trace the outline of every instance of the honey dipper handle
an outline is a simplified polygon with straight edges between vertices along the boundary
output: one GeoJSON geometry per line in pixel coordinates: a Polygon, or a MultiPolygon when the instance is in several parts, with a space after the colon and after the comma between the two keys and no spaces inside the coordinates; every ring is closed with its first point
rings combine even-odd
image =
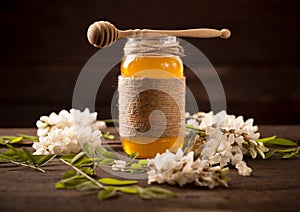
{"type": "Polygon", "coordinates": [[[148,33],[162,34],[166,35],[182,37],[204,38],[209,38],[220,37],[224,39],[225,39],[229,38],[231,33],[228,29],[224,29],[220,30],[204,28],[200,28],[200,29],[177,30],[151,30],[145,29],[139,30],[141,29],[129,30],[124,30],[126,31],[119,30],[118,38],[134,36],[136,35],[148,33]]]}

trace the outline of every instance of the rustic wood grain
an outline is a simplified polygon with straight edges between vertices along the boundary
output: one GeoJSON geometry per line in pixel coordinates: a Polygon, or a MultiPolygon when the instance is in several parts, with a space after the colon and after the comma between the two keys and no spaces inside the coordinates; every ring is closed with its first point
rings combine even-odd
{"type": "MultiPolygon", "coordinates": [[[[97,192],[93,191],[83,192],[79,192],[71,190],[55,190],[54,185],[69,168],[56,159],[45,168],[46,173],[41,173],[14,165],[1,163],[0,166],[0,210],[3,211],[74,211],[176,211],[197,211],[201,210],[208,211],[299,211],[300,205],[299,199],[300,189],[300,159],[294,159],[284,160],[280,159],[256,160],[247,159],[247,163],[253,170],[253,175],[250,177],[243,177],[238,175],[236,170],[231,169],[229,175],[232,179],[229,188],[217,188],[213,190],[191,186],[184,188],[175,187],[164,185],[162,186],[179,194],[177,198],[162,200],[143,200],[136,196],[124,195],[119,198],[101,202],[97,200],[97,192]]],[[[271,126],[264,125],[259,127],[263,137],[264,136],[276,135],[300,141],[299,131],[300,125],[290,126],[271,126]]],[[[35,135],[36,129],[0,129],[0,135],[12,135],[18,133],[25,133],[35,135]]],[[[109,177],[110,175],[99,169],[97,174],[102,177],[109,177]]],[[[146,186],[146,180],[139,180],[139,185],[146,186]]],[[[0,148],[1,153],[6,149],[0,148]]],[[[114,130],[110,128],[107,130],[114,130]]]]}

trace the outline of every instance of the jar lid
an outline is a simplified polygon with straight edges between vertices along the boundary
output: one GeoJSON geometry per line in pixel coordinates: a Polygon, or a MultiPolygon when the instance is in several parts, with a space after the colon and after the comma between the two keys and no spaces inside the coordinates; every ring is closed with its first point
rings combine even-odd
{"type": "Polygon", "coordinates": [[[147,33],[133,37],[128,38],[126,43],[124,47],[124,51],[125,55],[165,55],[184,56],[184,49],[180,45],[178,41],[177,37],[171,36],[167,36],[160,34],[156,34],[147,33]]]}

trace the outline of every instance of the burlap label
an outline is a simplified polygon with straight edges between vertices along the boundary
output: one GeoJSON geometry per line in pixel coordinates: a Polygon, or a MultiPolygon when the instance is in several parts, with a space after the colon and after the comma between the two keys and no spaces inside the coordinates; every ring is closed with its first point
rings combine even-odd
{"type": "Polygon", "coordinates": [[[185,78],[143,78],[125,77],[119,76],[118,88],[119,94],[119,129],[121,137],[150,137],[154,138],[165,137],[179,136],[184,134],[185,118],[185,78]]]}

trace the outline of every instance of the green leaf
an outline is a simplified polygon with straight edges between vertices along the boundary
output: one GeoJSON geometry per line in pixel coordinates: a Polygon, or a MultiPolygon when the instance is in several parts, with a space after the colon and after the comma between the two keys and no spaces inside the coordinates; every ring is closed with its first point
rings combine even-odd
{"type": "Polygon", "coordinates": [[[3,135],[5,136],[1,136],[0,138],[6,140],[10,140],[10,141],[16,138],[16,136],[9,136],[3,135]]]}
{"type": "Polygon", "coordinates": [[[266,159],[272,156],[276,151],[277,150],[269,150],[265,155],[265,159],[266,159]]]}
{"type": "Polygon", "coordinates": [[[115,138],[115,136],[111,134],[109,133],[111,132],[104,132],[106,133],[102,134],[102,137],[108,140],[114,140],[115,138]]]}
{"type": "Polygon", "coordinates": [[[85,153],[83,152],[78,153],[73,159],[72,158],[71,164],[75,164],[77,162],[85,156],[85,153]]]}
{"type": "MultiPolygon", "coordinates": [[[[87,180],[91,181],[92,182],[100,188],[106,188],[103,185],[89,175],[87,170],[83,170],[78,167],[77,167],[74,165],[73,165],[70,163],[62,159],[60,160],[67,165],[72,167],[75,171],[87,180]]],[[[89,168],[91,169],[90,166],[89,168]]]]}
{"type": "Polygon", "coordinates": [[[127,194],[138,194],[138,189],[136,187],[130,186],[132,187],[116,187],[114,188],[118,191],[120,191],[127,194]]]}
{"type": "Polygon", "coordinates": [[[104,155],[102,156],[106,158],[117,159],[115,160],[119,159],[117,155],[116,155],[112,152],[107,152],[109,151],[105,152],[101,155],[104,155]]]}
{"type": "Polygon", "coordinates": [[[257,139],[257,142],[261,142],[264,143],[275,139],[277,137],[275,136],[271,136],[273,137],[268,137],[257,139]]]}
{"type": "Polygon", "coordinates": [[[85,166],[90,166],[94,165],[94,159],[90,158],[82,157],[84,158],[82,158],[77,162],[73,165],[84,167],[85,166]]]}
{"type": "Polygon", "coordinates": [[[92,175],[90,176],[94,175],[94,171],[93,168],[89,167],[84,167],[86,168],[81,168],[79,169],[85,173],[85,174],[90,175],[92,175]]]}
{"type": "Polygon", "coordinates": [[[29,161],[33,164],[31,165],[37,166],[36,161],[33,155],[32,154],[27,148],[24,147],[22,148],[24,153],[26,154],[29,159],[29,161]]]}
{"type": "Polygon", "coordinates": [[[72,160],[76,155],[77,154],[66,154],[60,157],[60,158],[70,163],[72,160]]]}
{"type": "Polygon", "coordinates": [[[102,146],[97,146],[95,150],[96,154],[100,157],[102,157],[103,153],[108,151],[102,146]]]}
{"type": "Polygon", "coordinates": [[[14,147],[12,145],[6,144],[6,146],[10,148],[16,155],[18,155],[21,160],[25,163],[29,162],[27,161],[30,160],[27,155],[18,150],[14,147]]]}
{"type": "Polygon", "coordinates": [[[33,136],[24,134],[17,134],[17,136],[23,137],[24,140],[29,140],[35,142],[39,142],[39,138],[37,136],[33,136]]]}
{"type": "Polygon", "coordinates": [[[5,145],[9,143],[11,141],[0,138],[0,144],[5,145]]]}
{"type": "Polygon", "coordinates": [[[98,179],[99,182],[107,185],[121,186],[124,185],[130,185],[138,183],[138,181],[134,180],[120,180],[112,178],[102,178],[98,179]]]}
{"type": "Polygon", "coordinates": [[[57,156],[54,154],[52,155],[44,155],[38,159],[37,164],[39,166],[43,166],[47,164],[55,158],[57,156]]]}
{"type": "Polygon", "coordinates": [[[103,159],[100,163],[99,161],[99,165],[112,165],[114,163],[114,159],[109,158],[105,158],[107,159],[103,159]]]}
{"type": "Polygon", "coordinates": [[[262,142],[266,145],[272,145],[287,146],[297,146],[297,143],[291,140],[283,138],[278,138],[270,139],[274,137],[271,137],[267,140],[263,141],[259,140],[262,142]]]}
{"type": "Polygon", "coordinates": [[[94,190],[99,189],[99,187],[93,183],[89,181],[85,182],[84,182],[80,184],[79,183],[76,187],[76,190],[85,191],[90,190],[94,190]]]}
{"type": "MultiPolygon", "coordinates": [[[[102,158],[89,158],[90,161],[94,163],[97,163],[102,161],[104,159],[102,158]]],[[[84,160],[83,162],[88,162],[84,160]]]]}
{"type": "Polygon", "coordinates": [[[3,155],[11,157],[18,155],[12,150],[10,148],[9,150],[2,153],[1,155],[3,155]]]}
{"type": "Polygon", "coordinates": [[[138,161],[138,164],[142,166],[147,166],[148,164],[148,160],[144,159],[142,159],[138,161]]]}
{"type": "Polygon", "coordinates": [[[44,170],[39,167],[43,165],[44,165],[50,161],[56,156],[54,155],[45,156],[41,155],[33,155],[29,150],[24,147],[23,146],[23,151],[20,151],[8,144],[7,143],[7,147],[8,147],[11,149],[5,152],[0,155],[1,158],[6,160],[6,162],[8,162],[35,169],[42,172],[46,172],[44,170]]]}
{"type": "Polygon", "coordinates": [[[55,184],[55,188],[60,189],[71,189],[76,188],[76,186],[84,182],[89,181],[83,176],[77,176],[77,175],[72,177],[64,179],[63,179],[55,184]]]}
{"type": "Polygon", "coordinates": [[[130,171],[130,173],[141,173],[145,171],[145,168],[141,165],[136,163],[132,163],[134,164],[131,164],[130,168],[127,168],[126,171],[130,171]]]}
{"type": "Polygon", "coordinates": [[[138,156],[138,152],[135,152],[130,155],[130,159],[133,160],[138,156]]]}
{"type": "Polygon", "coordinates": [[[13,139],[10,141],[10,144],[17,143],[23,140],[23,137],[17,137],[13,139]]]}
{"type": "Polygon", "coordinates": [[[291,140],[283,138],[277,138],[273,140],[269,142],[269,143],[277,145],[286,146],[297,146],[297,143],[291,140]]]}
{"type": "Polygon", "coordinates": [[[1,155],[0,158],[0,163],[4,163],[9,162],[7,159],[1,158],[1,155]]]}
{"type": "Polygon", "coordinates": [[[116,194],[116,190],[112,187],[109,187],[103,190],[99,191],[98,195],[98,199],[101,200],[109,199],[110,198],[115,197],[117,193],[116,194]]]}
{"type": "Polygon", "coordinates": [[[74,170],[69,170],[63,175],[62,179],[67,179],[72,177],[76,175],[76,171],[74,170]]]}
{"type": "Polygon", "coordinates": [[[159,187],[153,186],[151,187],[143,188],[139,189],[139,195],[143,198],[148,199],[155,198],[160,199],[176,197],[176,194],[173,192],[166,189],[159,187]]]}
{"type": "Polygon", "coordinates": [[[84,176],[78,175],[74,175],[74,176],[60,180],[62,181],[59,181],[65,184],[67,184],[71,186],[76,185],[83,182],[87,181],[87,180],[84,176]]]}
{"type": "Polygon", "coordinates": [[[7,156],[2,154],[0,154],[0,160],[1,158],[3,162],[6,162],[10,160],[14,160],[13,159],[11,156],[7,156]]]}
{"type": "Polygon", "coordinates": [[[297,151],[297,148],[290,148],[288,149],[284,149],[276,150],[276,152],[283,153],[288,153],[292,152],[297,151]]]}
{"type": "MultiPolygon", "coordinates": [[[[60,157],[62,159],[70,163],[73,161],[73,165],[78,166],[90,166],[94,164],[94,159],[90,158],[89,159],[86,155],[81,155],[81,153],[78,154],[77,155],[75,154],[67,154],[60,157]],[[74,158],[77,156],[79,158],[74,158]]],[[[82,152],[82,154],[84,154],[84,152],[82,152]]]]}
{"type": "Polygon", "coordinates": [[[297,155],[299,151],[300,147],[298,147],[295,152],[290,153],[292,154],[287,154],[282,157],[285,159],[287,159],[292,158],[292,157],[297,155]]]}
{"type": "Polygon", "coordinates": [[[153,197],[152,193],[146,192],[139,192],[139,196],[144,199],[152,199],[156,197],[153,197]]]}
{"type": "Polygon", "coordinates": [[[131,168],[138,169],[142,169],[143,168],[140,164],[136,163],[132,163],[134,164],[131,164],[131,168]]]}
{"type": "Polygon", "coordinates": [[[291,158],[296,155],[297,155],[297,152],[292,152],[294,153],[284,155],[282,158],[287,159],[291,158]]]}
{"type": "Polygon", "coordinates": [[[66,189],[67,187],[63,184],[65,183],[63,183],[59,181],[60,182],[56,182],[55,184],[55,188],[58,189],[66,189]]]}
{"type": "Polygon", "coordinates": [[[96,157],[95,156],[95,153],[93,149],[94,148],[90,148],[92,147],[87,143],[84,143],[82,146],[83,151],[87,154],[86,155],[92,158],[96,157]]]}

